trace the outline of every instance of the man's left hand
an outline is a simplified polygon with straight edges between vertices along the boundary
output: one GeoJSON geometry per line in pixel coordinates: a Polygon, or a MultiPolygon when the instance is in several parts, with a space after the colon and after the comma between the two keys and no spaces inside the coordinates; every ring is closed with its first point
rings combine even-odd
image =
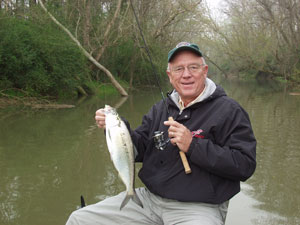
{"type": "Polygon", "coordinates": [[[165,120],[164,125],[169,126],[168,133],[169,139],[170,137],[170,141],[173,145],[177,145],[180,150],[184,152],[187,152],[189,148],[192,141],[192,134],[190,130],[183,125],[179,123],[176,121],[166,121],[165,120]]]}

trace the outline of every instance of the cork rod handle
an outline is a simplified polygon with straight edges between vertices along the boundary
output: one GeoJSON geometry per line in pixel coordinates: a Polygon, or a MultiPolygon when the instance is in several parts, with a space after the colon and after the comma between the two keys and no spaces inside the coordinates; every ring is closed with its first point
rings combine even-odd
{"type": "MultiPolygon", "coordinates": [[[[180,150],[179,153],[184,167],[185,171],[186,174],[190,174],[192,172],[188,162],[186,156],[184,152],[180,150]]],[[[173,121],[175,120],[171,117],[169,117],[168,119],[169,121],[173,121]]]]}

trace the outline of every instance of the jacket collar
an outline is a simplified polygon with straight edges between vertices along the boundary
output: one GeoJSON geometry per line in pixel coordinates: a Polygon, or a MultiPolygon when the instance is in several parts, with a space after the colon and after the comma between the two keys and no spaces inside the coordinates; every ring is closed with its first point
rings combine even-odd
{"type": "Polygon", "coordinates": [[[169,97],[172,101],[178,108],[180,112],[181,113],[184,109],[189,107],[199,102],[201,102],[209,98],[215,91],[217,86],[216,85],[211,79],[207,78],[206,77],[205,86],[205,87],[202,93],[193,101],[185,107],[181,107],[179,103],[180,97],[178,93],[175,89],[169,94],[168,95],[169,97]]]}

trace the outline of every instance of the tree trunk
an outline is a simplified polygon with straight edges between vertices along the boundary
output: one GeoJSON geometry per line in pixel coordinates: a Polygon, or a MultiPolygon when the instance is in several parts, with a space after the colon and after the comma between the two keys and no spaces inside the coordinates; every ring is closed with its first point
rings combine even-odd
{"type": "Polygon", "coordinates": [[[90,0],[84,0],[84,17],[83,34],[83,46],[87,49],[88,49],[90,40],[90,30],[91,26],[90,17],[91,19],[90,8],[91,4],[90,0]]]}
{"type": "Polygon", "coordinates": [[[77,45],[82,51],[87,58],[97,67],[105,73],[109,78],[112,83],[118,91],[122,96],[128,96],[128,94],[125,90],[114,77],[110,72],[110,71],[103,66],[99,63],[84,49],[80,43],[71,33],[68,29],[64,27],[61,23],[57,21],[55,17],[49,12],[48,11],[41,0],[38,0],[42,8],[50,17],[58,26],[66,32],[69,36],[77,45]]]}
{"type": "Polygon", "coordinates": [[[114,14],[113,18],[108,25],[104,35],[103,42],[102,46],[96,57],[96,60],[99,61],[105,50],[108,45],[108,37],[111,29],[115,22],[115,21],[119,14],[121,6],[122,0],[119,0],[117,6],[116,10],[114,14]]]}

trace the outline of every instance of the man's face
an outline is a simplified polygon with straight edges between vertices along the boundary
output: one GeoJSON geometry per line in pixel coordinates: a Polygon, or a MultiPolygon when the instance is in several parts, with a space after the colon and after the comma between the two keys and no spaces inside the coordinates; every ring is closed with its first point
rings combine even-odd
{"type": "Polygon", "coordinates": [[[205,82],[208,70],[208,66],[203,64],[202,58],[192,52],[188,51],[182,51],[177,54],[169,64],[170,71],[166,71],[169,77],[170,82],[179,94],[181,98],[185,105],[186,105],[198,97],[203,90],[205,86],[205,82]]]}

